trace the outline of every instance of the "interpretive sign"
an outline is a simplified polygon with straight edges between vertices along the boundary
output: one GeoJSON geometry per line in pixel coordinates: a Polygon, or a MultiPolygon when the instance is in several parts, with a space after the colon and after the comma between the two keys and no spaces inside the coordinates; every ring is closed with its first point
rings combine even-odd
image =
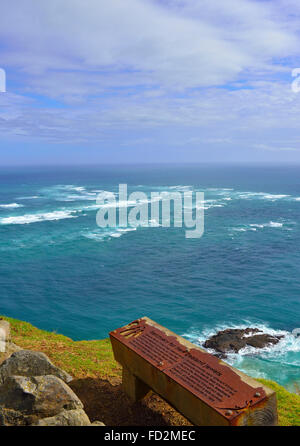
{"type": "Polygon", "coordinates": [[[151,389],[167,400],[194,424],[199,425],[277,425],[276,393],[249,377],[231,367],[219,359],[154,322],[148,318],[144,317],[110,333],[111,340],[115,358],[123,367],[123,387],[125,391],[134,401],[144,397],[151,389]]]}

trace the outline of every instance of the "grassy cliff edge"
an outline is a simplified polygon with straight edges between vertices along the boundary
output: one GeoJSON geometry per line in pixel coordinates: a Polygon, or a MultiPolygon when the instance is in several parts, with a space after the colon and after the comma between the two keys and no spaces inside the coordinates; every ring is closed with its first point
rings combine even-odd
{"type": "MultiPolygon", "coordinates": [[[[10,322],[13,342],[23,348],[44,352],[56,365],[72,375],[76,378],[97,378],[114,382],[119,381],[121,376],[121,368],[114,360],[110,342],[109,339],[90,341],[74,341],[66,336],[41,330],[26,322],[21,321],[3,316],[4,319],[10,322]]],[[[300,425],[300,396],[289,392],[284,388],[276,383],[269,380],[261,379],[257,379],[277,392],[278,405],[279,423],[282,426],[300,425]]]]}

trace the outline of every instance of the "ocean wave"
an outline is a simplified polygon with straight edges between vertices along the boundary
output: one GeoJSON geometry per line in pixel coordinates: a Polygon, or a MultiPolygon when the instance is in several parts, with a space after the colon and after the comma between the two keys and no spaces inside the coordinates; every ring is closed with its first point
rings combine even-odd
{"type": "Polygon", "coordinates": [[[128,228],[116,228],[112,230],[93,231],[82,233],[82,236],[89,239],[94,240],[98,242],[102,242],[109,239],[114,238],[118,238],[120,237],[127,232],[136,231],[137,227],[130,227],[128,228]]]}
{"type": "Polygon", "coordinates": [[[43,196],[59,202],[85,201],[90,201],[96,200],[97,192],[89,192],[84,186],[68,185],[56,185],[51,187],[40,189],[43,196]]]}
{"type": "Polygon", "coordinates": [[[15,216],[3,218],[0,219],[0,224],[5,225],[18,224],[22,225],[46,221],[50,221],[66,219],[71,218],[76,218],[75,211],[71,210],[72,211],[56,211],[44,213],[30,214],[19,216],[15,216]]]}
{"type": "Polygon", "coordinates": [[[264,200],[268,201],[287,200],[295,200],[299,201],[300,197],[293,197],[287,194],[274,194],[266,192],[242,191],[238,191],[233,189],[227,188],[208,188],[203,191],[210,194],[212,193],[219,196],[222,196],[223,199],[228,201],[233,199],[238,200],[264,200]]]}
{"type": "Polygon", "coordinates": [[[102,208],[111,208],[132,207],[144,204],[150,204],[155,202],[160,201],[168,200],[170,197],[168,193],[167,192],[161,196],[153,197],[148,197],[144,199],[138,200],[118,200],[116,197],[115,201],[109,201],[105,202],[105,199],[110,198],[107,196],[102,197],[102,195],[97,197],[97,204],[88,207],[91,209],[102,208]]]}
{"type": "Polygon", "coordinates": [[[252,231],[256,231],[257,229],[258,228],[253,228],[249,227],[251,228],[239,227],[234,227],[229,229],[236,232],[243,232],[252,231]]]}
{"type": "Polygon", "coordinates": [[[261,224],[250,224],[250,227],[261,228],[269,227],[274,228],[279,228],[283,227],[283,223],[270,221],[269,223],[261,224]]]}
{"type": "MultiPolygon", "coordinates": [[[[136,201],[125,201],[127,200],[120,201],[116,200],[115,202],[110,202],[102,204],[99,204],[100,207],[108,208],[112,208],[129,207],[135,206],[138,204],[136,201]]],[[[146,203],[146,202],[147,201],[143,202],[146,203]]],[[[139,204],[143,204],[141,203],[139,203],[139,204]]]]}
{"type": "Polygon", "coordinates": [[[10,209],[24,207],[24,205],[16,203],[12,203],[8,204],[0,204],[0,208],[6,209],[10,209]]]}
{"type": "Polygon", "coordinates": [[[97,210],[101,208],[110,209],[108,208],[113,208],[132,207],[134,206],[138,203],[134,201],[117,201],[117,200],[114,202],[110,202],[98,204],[90,205],[83,206],[77,209],[86,210],[97,210]]]}
{"type": "Polygon", "coordinates": [[[83,186],[69,185],[58,185],[54,187],[56,188],[69,190],[73,190],[79,192],[83,192],[87,189],[83,186]]]}
{"type": "Polygon", "coordinates": [[[111,191],[103,190],[95,190],[90,193],[92,193],[97,195],[97,199],[102,199],[104,200],[111,197],[112,195],[116,197],[116,193],[115,193],[111,191]]]}
{"type": "Polygon", "coordinates": [[[197,209],[201,210],[199,209],[207,210],[213,208],[221,208],[225,206],[224,204],[211,204],[205,205],[205,204],[203,205],[196,205],[196,209],[197,209]]]}
{"type": "Polygon", "coordinates": [[[186,204],[186,202],[183,203],[185,209],[202,209],[207,210],[213,208],[221,208],[227,205],[227,203],[223,201],[225,200],[223,199],[206,199],[208,200],[201,201],[200,204],[194,203],[193,202],[192,206],[186,204]]]}
{"type": "Polygon", "coordinates": [[[233,227],[229,229],[232,231],[239,232],[256,231],[260,229],[269,228],[282,228],[291,230],[291,228],[285,228],[286,225],[291,225],[295,223],[293,222],[281,222],[269,221],[271,222],[264,223],[250,224],[237,227],[233,227]]]}
{"type": "Polygon", "coordinates": [[[95,201],[96,199],[96,194],[88,193],[84,194],[86,195],[77,195],[73,194],[64,196],[58,196],[54,199],[57,201],[64,202],[85,201],[95,201]]]}
{"type": "Polygon", "coordinates": [[[205,190],[209,192],[217,192],[224,193],[222,192],[228,193],[226,192],[234,191],[234,189],[232,188],[206,188],[205,190]]]}
{"type": "Polygon", "coordinates": [[[279,200],[288,199],[292,197],[290,195],[282,194],[274,194],[263,192],[236,192],[235,194],[235,198],[238,199],[244,199],[248,200],[255,199],[260,200],[275,201],[279,200]]]}
{"type": "Polygon", "coordinates": [[[139,228],[157,228],[162,226],[156,219],[149,219],[151,220],[142,221],[134,226],[124,227],[119,227],[108,229],[101,229],[93,231],[86,232],[82,232],[82,236],[86,238],[98,241],[104,241],[113,238],[118,238],[125,234],[129,232],[135,231],[139,228]]]}
{"type": "Polygon", "coordinates": [[[17,199],[22,200],[29,200],[38,199],[42,197],[38,195],[33,195],[35,196],[25,196],[17,197],[17,199]]]}
{"type": "Polygon", "coordinates": [[[280,194],[275,195],[273,194],[267,194],[262,198],[269,200],[277,200],[279,199],[286,198],[290,197],[290,195],[280,194]]]}
{"type": "Polygon", "coordinates": [[[173,191],[173,190],[176,191],[180,191],[184,192],[187,191],[191,191],[193,188],[193,186],[189,185],[177,185],[175,186],[168,186],[167,188],[173,191]]]}

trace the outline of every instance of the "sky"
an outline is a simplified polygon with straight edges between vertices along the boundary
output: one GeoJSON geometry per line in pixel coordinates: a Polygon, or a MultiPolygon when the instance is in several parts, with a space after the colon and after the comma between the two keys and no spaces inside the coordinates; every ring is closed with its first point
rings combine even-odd
{"type": "Polygon", "coordinates": [[[21,0],[11,0],[1,4],[0,27],[0,68],[6,72],[6,92],[0,92],[0,165],[59,164],[199,162],[270,163],[300,163],[300,78],[292,76],[292,71],[300,66],[300,0],[22,0],[21,0]]]}

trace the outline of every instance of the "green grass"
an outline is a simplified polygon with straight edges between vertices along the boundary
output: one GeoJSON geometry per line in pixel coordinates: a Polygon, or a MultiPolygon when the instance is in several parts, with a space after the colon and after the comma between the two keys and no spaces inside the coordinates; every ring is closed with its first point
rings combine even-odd
{"type": "Polygon", "coordinates": [[[279,424],[282,426],[300,426],[300,396],[289,392],[283,387],[276,383],[270,380],[262,379],[258,379],[258,381],[264,384],[275,391],[276,391],[277,395],[278,408],[279,424]]]}
{"type": "MultiPolygon", "coordinates": [[[[82,378],[89,377],[112,380],[121,378],[121,368],[114,360],[110,342],[109,339],[90,341],[82,341],[76,342],[65,336],[41,330],[28,323],[10,318],[4,317],[2,318],[10,322],[13,342],[23,348],[43,352],[58,366],[77,378],[82,378]]],[[[277,392],[279,423],[282,426],[300,425],[300,396],[289,392],[284,388],[275,382],[263,379],[258,380],[277,392]]]]}
{"type": "Polygon", "coordinates": [[[114,360],[109,339],[90,341],[82,341],[76,342],[66,336],[41,330],[28,323],[10,318],[4,317],[2,318],[10,322],[11,328],[12,341],[19,346],[25,349],[44,352],[58,367],[62,368],[76,378],[95,377],[103,379],[107,379],[121,376],[121,368],[114,360]]]}

